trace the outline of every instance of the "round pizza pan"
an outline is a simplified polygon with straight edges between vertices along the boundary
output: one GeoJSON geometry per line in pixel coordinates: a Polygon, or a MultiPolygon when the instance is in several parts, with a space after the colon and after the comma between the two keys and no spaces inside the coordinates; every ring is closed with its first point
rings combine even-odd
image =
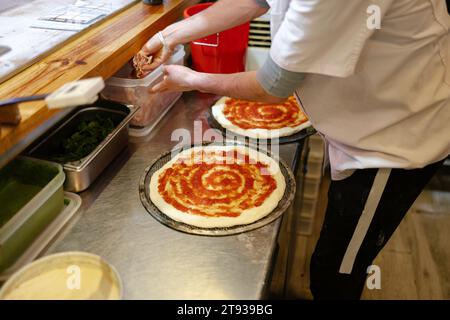
{"type": "MultiPolygon", "coordinates": [[[[246,144],[251,144],[255,145],[262,144],[269,144],[275,139],[257,139],[244,136],[226,129],[216,120],[212,114],[211,109],[205,113],[205,115],[208,123],[211,128],[220,131],[223,137],[233,140],[237,137],[238,141],[245,141],[246,144]]],[[[286,144],[295,143],[304,139],[316,133],[316,130],[311,126],[310,126],[292,135],[278,138],[278,144],[286,144]]]]}
{"type": "MultiPolygon", "coordinates": [[[[263,152],[274,159],[278,162],[286,183],[286,188],[283,196],[274,210],[264,217],[250,224],[216,228],[203,228],[186,224],[175,220],[166,215],[155,206],[150,197],[150,181],[153,174],[171,160],[171,151],[167,151],[152,161],[152,162],[145,170],[141,178],[139,186],[140,199],[145,208],[151,216],[161,223],[173,229],[183,232],[191,234],[207,236],[224,236],[237,234],[246,232],[260,228],[272,222],[282,216],[293,201],[296,189],[296,184],[294,176],[292,172],[285,162],[279,159],[268,152],[258,151],[263,152]]],[[[225,144],[211,143],[205,143],[202,145],[239,145],[227,143],[225,144]]],[[[190,145],[193,147],[199,145],[190,145]]]]}

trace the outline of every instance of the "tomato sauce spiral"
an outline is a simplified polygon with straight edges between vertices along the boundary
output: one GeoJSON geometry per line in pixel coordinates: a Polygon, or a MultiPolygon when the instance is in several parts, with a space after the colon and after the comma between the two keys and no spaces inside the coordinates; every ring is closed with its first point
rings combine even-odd
{"type": "Polygon", "coordinates": [[[283,103],[272,104],[246,101],[244,100],[229,98],[225,101],[225,105],[223,111],[224,116],[235,125],[243,129],[266,129],[271,130],[280,129],[286,127],[295,127],[307,121],[309,121],[298,105],[295,97],[291,96],[283,103]]]}
{"type": "Polygon", "coordinates": [[[192,214],[210,217],[238,217],[244,210],[260,206],[271,194],[277,187],[275,179],[267,173],[268,165],[259,161],[250,161],[249,157],[236,151],[223,151],[221,155],[224,160],[220,162],[207,160],[216,159],[203,152],[192,152],[190,157],[180,158],[162,173],[158,179],[158,191],[164,200],[180,211],[192,214]]]}

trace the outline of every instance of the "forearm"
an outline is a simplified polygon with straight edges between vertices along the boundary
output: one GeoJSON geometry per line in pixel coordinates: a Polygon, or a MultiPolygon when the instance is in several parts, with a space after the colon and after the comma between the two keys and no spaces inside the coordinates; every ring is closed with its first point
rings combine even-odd
{"type": "Polygon", "coordinates": [[[299,87],[305,76],[303,73],[294,72],[283,69],[276,64],[269,55],[263,65],[258,71],[246,72],[231,74],[208,74],[195,72],[193,77],[194,88],[201,91],[250,100],[265,102],[279,102],[290,96],[299,87]]]}
{"type": "Polygon", "coordinates": [[[258,81],[254,70],[249,72],[244,72],[232,74],[219,74],[197,73],[196,74],[193,80],[193,87],[197,90],[204,92],[211,93],[223,96],[229,96],[235,98],[271,103],[277,103],[285,100],[285,97],[278,97],[271,95],[265,91],[258,81]]]}
{"type": "Polygon", "coordinates": [[[220,0],[209,8],[187,19],[178,22],[169,26],[161,32],[171,47],[174,47],[179,44],[183,44],[236,26],[251,20],[265,13],[267,9],[257,4],[255,0],[220,0]]]}

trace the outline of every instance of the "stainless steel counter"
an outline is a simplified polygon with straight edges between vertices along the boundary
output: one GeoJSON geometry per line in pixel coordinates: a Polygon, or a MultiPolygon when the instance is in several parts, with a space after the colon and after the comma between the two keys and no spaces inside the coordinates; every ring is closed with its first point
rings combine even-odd
{"type": "MultiPolygon", "coordinates": [[[[190,235],[175,231],[157,222],[146,211],[140,201],[138,191],[139,180],[144,170],[153,159],[163,152],[172,148],[179,141],[171,141],[171,135],[174,130],[180,128],[188,129],[192,134],[194,127],[194,120],[201,120],[203,129],[209,128],[204,113],[214,100],[214,96],[198,93],[187,93],[179,100],[164,118],[151,135],[145,138],[132,141],[128,150],[121,154],[89,189],[81,194],[83,200],[82,211],[52,246],[47,253],[78,250],[99,254],[116,267],[123,281],[125,299],[258,299],[264,297],[272,268],[280,224],[280,220],[255,231],[234,236],[220,237],[207,237],[190,235]]],[[[293,167],[299,145],[286,145],[280,147],[280,156],[293,167]]]]}

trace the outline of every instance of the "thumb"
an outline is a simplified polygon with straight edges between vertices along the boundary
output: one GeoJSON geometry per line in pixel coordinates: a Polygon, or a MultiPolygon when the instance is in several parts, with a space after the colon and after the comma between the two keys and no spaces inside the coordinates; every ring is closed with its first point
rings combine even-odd
{"type": "Polygon", "coordinates": [[[154,39],[151,39],[145,43],[141,49],[141,52],[145,54],[149,54],[157,50],[157,49],[153,41],[152,40],[154,39]]]}
{"type": "Polygon", "coordinates": [[[166,77],[168,76],[164,76],[164,77],[162,81],[158,83],[149,90],[150,92],[151,93],[155,93],[162,92],[166,90],[166,77]]]}
{"type": "Polygon", "coordinates": [[[166,83],[168,76],[168,72],[166,66],[163,66],[162,68],[162,72],[163,76],[160,82],[153,86],[150,90],[151,93],[160,92],[164,89],[165,89],[166,83]]]}
{"type": "Polygon", "coordinates": [[[162,45],[158,38],[156,40],[154,35],[153,37],[148,40],[141,49],[141,52],[147,55],[153,54],[160,50],[162,47],[162,45]]]}

